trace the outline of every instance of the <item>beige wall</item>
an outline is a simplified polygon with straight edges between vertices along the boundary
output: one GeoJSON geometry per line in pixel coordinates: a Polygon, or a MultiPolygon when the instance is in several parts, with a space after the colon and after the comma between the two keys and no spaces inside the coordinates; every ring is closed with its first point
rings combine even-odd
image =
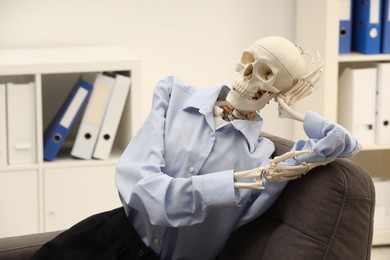
{"type": "MultiPolygon", "coordinates": [[[[295,32],[295,0],[199,0],[195,1],[179,0],[154,1],[150,0],[69,0],[65,1],[53,0],[0,0],[0,48],[48,47],[76,45],[117,44],[134,53],[141,61],[141,76],[143,105],[140,109],[141,115],[146,116],[149,110],[153,88],[157,81],[167,75],[175,75],[186,81],[202,88],[222,84],[230,84],[237,75],[234,69],[243,49],[259,38],[268,35],[279,35],[294,40],[295,32]]],[[[262,113],[265,120],[265,131],[274,133],[289,138],[292,124],[289,120],[277,118],[276,106],[273,104],[262,113]]]]}

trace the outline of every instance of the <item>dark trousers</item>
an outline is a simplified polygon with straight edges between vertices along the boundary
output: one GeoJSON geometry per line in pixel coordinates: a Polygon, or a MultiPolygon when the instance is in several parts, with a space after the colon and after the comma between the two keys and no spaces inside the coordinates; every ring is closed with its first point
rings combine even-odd
{"type": "Polygon", "coordinates": [[[135,259],[146,259],[148,260],[157,259],[156,255],[144,244],[130,223],[124,211],[123,207],[109,211],[94,215],[80,222],[45,244],[40,248],[32,258],[32,260],[39,260],[50,259],[63,260],[67,259],[74,260],[91,259],[95,260],[124,259],[130,260],[135,259]]]}

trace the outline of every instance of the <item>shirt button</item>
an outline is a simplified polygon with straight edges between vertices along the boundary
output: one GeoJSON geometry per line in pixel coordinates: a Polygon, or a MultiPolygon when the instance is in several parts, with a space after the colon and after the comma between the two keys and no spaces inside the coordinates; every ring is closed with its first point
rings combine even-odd
{"type": "Polygon", "coordinates": [[[161,240],[157,238],[154,238],[153,242],[157,245],[161,243],[161,240]]]}
{"type": "Polygon", "coordinates": [[[215,132],[213,131],[211,131],[210,134],[211,137],[214,137],[215,136],[215,132]]]}
{"type": "Polygon", "coordinates": [[[195,167],[191,166],[188,168],[188,170],[190,173],[194,173],[195,171],[195,167]]]}

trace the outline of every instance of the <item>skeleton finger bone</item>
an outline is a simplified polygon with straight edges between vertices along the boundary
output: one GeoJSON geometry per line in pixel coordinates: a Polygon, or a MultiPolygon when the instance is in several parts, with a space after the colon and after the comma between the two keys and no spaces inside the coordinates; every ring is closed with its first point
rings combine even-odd
{"type": "Polygon", "coordinates": [[[324,165],[330,162],[331,161],[327,161],[323,162],[311,163],[304,162],[299,165],[293,166],[278,166],[273,169],[272,168],[264,174],[267,181],[274,182],[287,181],[297,179],[305,175],[312,169],[318,166],[323,165],[324,165]]]}
{"type": "Polygon", "coordinates": [[[298,156],[303,154],[307,154],[314,153],[314,151],[310,150],[300,150],[298,151],[291,151],[283,154],[279,156],[275,157],[270,161],[270,165],[275,166],[279,163],[288,159],[294,158],[298,156]]]}
{"type": "Polygon", "coordinates": [[[301,75],[295,84],[292,88],[285,92],[279,93],[277,98],[275,99],[279,104],[279,117],[286,118],[290,118],[296,120],[301,121],[302,118],[299,113],[294,111],[293,104],[305,97],[313,93],[318,87],[317,83],[320,79],[322,75],[324,62],[320,55],[318,51],[316,51],[315,54],[308,52],[302,52],[302,54],[307,54],[311,56],[312,62],[312,71],[305,75],[301,75]]]}
{"type": "Polygon", "coordinates": [[[238,188],[264,189],[263,180],[266,180],[270,182],[282,182],[297,179],[306,174],[312,169],[321,165],[325,165],[332,161],[314,162],[315,163],[302,162],[297,165],[278,165],[282,162],[288,159],[294,158],[300,155],[305,154],[314,153],[310,150],[302,150],[300,151],[291,151],[284,154],[276,157],[272,159],[266,167],[259,167],[251,170],[236,172],[234,174],[235,179],[245,179],[252,178],[256,181],[250,183],[246,182],[235,182],[234,186],[238,188]]]}

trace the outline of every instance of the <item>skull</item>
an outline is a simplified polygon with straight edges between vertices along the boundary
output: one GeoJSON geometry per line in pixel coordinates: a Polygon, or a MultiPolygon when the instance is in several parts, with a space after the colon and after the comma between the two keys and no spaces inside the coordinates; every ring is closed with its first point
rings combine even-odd
{"type": "Polygon", "coordinates": [[[243,53],[241,59],[236,68],[240,75],[237,80],[233,83],[232,88],[225,99],[236,109],[242,111],[259,111],[272,99],[276,97],[279,93],[284,93],[291,89],[301,76],[305,75],[306,69],[306,63],[302,53],[293,43],[282,37],[271,36],[259,39],[247,49],[243,53]]]}

